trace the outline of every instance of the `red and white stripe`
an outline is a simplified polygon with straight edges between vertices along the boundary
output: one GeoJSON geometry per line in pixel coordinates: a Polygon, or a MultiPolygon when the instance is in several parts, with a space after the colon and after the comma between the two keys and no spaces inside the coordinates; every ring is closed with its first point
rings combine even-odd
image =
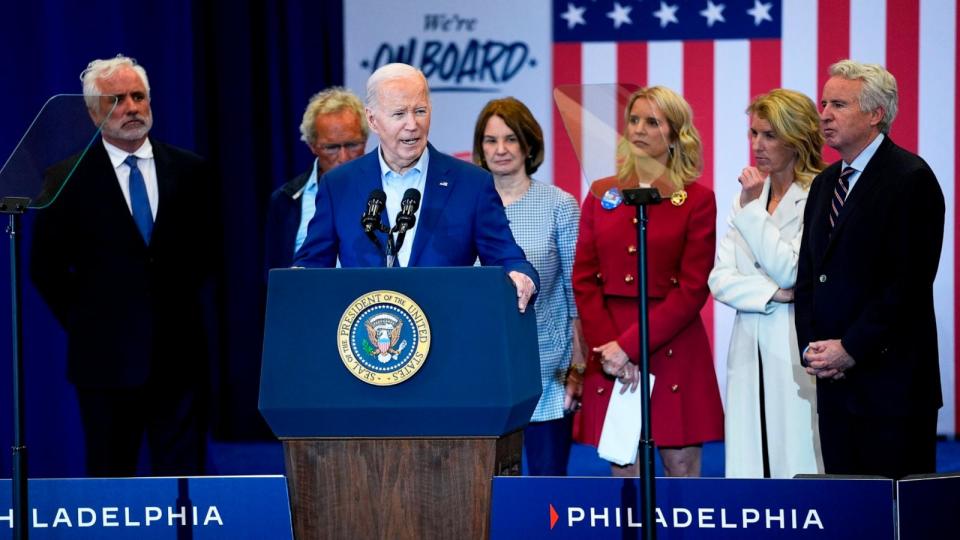
{"type": "MultiPolygon", "coordinates": [[[[890,135],[898,144],[921,155],[936,172],[948,203],[943,250],[935,290],[944,403],[938,427],[941,434],[956,434],[960,425],[960,382],[956,376],[960,360],[954,337],[960,330],[960,287],[956,286],[960,241],[956,234],[955,210],[960,200],[955,171],[960,150],[957,73],[960,69],[957,34],[960,17],[955,0],[783,0],[783,38],[775,40],[672,41],[617,43],[558,43],[553,45],[553,85],[631,83],[642,85],[663,84],[683,94],[694,110],[694,120],[704,142],[704,173],[700,182],[716,190],[718,205],[718,241],[726,229],[725,219],[734,196],[738,193],[737,175],[751,159],[746,134],[749,121],[744,113],[751,97],[780,86],[802,91],[817,102],[830,64],[844,58],[884,64],[897,78],[900,97],[899,112],[890,135]]],[[[576,195],[586,196],[588,181],[581,173],[579,162],[558,112],[553,108],[553,160],[555,184],[576,195]]],[[[725,386],[725,359],[734,314],[728,307],[710,302],[703,313],[712,331],[721,388],[725,386]]],[[[609,124],[616,126],[623,111],[607,111],[609,124]]],[[[829,148],[824,154],[829,163],[839,158],[829,148]]],[[[573,136],[582,145],[592,144],[580,134],[573,136]]]]}

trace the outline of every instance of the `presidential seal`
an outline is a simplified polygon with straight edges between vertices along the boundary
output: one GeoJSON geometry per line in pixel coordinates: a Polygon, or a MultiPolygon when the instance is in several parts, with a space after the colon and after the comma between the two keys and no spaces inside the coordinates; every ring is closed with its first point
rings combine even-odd
{"type": "Polygon", "coordinates": [[[426,317],[419,306],[408,297],[395,291],[380,290],[367,293],[353,301],[344,312],[338,327],[337,343],[341,359],[348,370],[355,376],[366,383],[379,386],[395,385],[409,379],[423,366],[430,348],[430,328],[426,317]]]}

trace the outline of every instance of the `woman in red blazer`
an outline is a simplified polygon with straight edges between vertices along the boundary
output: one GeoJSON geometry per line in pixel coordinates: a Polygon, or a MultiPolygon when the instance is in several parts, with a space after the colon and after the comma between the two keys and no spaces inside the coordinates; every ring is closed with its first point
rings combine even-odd
{"type": "MultiPolygon", "coordinates": [[[[702,443],[723,438],[723,414],[710,346],[700,312],[709,295],[707,281],[715,256],[716,204],[712,190],[695,183],[701,169],[701,142],[692,122],[690,107],[682,97],[665,87],[649,87],[635,92],[626,103],[624,136],[620,145],[617,176],[593,182],[592,196],[584,200],[573,272],[575,300],[582,319],[583,333],[594,354],[588,360],[584,377],[578,441],[597,446],[616,376],[635,392],[639,380],[638,365],[640,353],[638,324],[637,241],[634,208],[623,204],[620,189],[646,182],[659,190],[665,201],[647,208],[649,221],[647,231],[650,367],[656,378],[652,393],[652,433],[668,476],[699,476],[702,443]]],[[[610,465],[615,476],[637,475],[637,465],[610,465]]]]}

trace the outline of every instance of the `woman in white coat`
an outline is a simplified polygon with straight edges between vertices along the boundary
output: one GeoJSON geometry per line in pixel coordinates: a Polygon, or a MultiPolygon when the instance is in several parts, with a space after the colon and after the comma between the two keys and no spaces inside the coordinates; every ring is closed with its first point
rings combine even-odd
{"type": "Polygon", "coordinates": [[[738,179],[742,187],[728,219],[729,230],[720,243],[716,265],[708,278],[713,297],[737,310],[727,361],[725,432],[726,477],[789,478],[798,473],[823,473],[817,426],[815,381],[801,366],[794,321],[793,288],[795,283],[807,191],[814,176],[824,167],[820,152],[823,143],[816,106],[804,94],[779,88],[755,99],[749,107],[751,149],[757,166],[746,167],[738,179]]]}

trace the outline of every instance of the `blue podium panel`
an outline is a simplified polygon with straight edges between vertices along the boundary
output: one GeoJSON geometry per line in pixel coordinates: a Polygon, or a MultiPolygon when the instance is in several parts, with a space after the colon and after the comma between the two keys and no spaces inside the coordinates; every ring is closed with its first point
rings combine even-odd
{"type": "MultiPolygon", "coordinates": [[[[818,479],[768,480],[684,478],[656,478],[657,539],[853,539],[894,540],[893,481],[881,479],[818,479]]],[[[638,479],[495,477],[493,481],[493,499],[490,538],[495,539],[604,539],[643,538],[641,492],[638,479]]]]}
{"type": "Polygon", "coordinates": [[[541,393],[536,321],[532,306],[523,315],[517,310],[516,290],[500,267],[470,267],[462,268],[294,269],[270,271],[260,393],[260,410],[276,435],[282,438],[343,437],[497,437],[522,427],[528,422],[541,393]],[[379,304],[394,293],[402,294],[420,308],[407,320],[417,326],[421,313],[429,323],[429,353],[414,373],[398,384],[378,387],[354,373],[371,373],[358,367],[353,373],[340,357],[349,336],[368,331],[349,324],[350,317],[362,312],[372,304],[379,304]],[[373,298],[376,291],[391,291],[373,298]]]}
{"type": "Polygon", "coordinates": [[[899,540],[925,540],[937,538],[955,538],[960,536],[960,472],[909,478],[897,481],[897,500],[899,531],[899,540]]]}
{"type": "MultiPolygon", "coordinates": [[[[228,539],[232,540],[293,539],[290,509],[286,481],[283,476],[251,477],[128,478],[118,479],[29,479],[29,494],[30,538],[38,540],[52,539],[75,540],[97,539],[166,540],[189,538],[196,540],[228,539]]],[[[0,530],[7,529],[8,533],[0,538],[12,538],[14,514],[11,505],[11,480],[0,480],[0,530]]]]}

